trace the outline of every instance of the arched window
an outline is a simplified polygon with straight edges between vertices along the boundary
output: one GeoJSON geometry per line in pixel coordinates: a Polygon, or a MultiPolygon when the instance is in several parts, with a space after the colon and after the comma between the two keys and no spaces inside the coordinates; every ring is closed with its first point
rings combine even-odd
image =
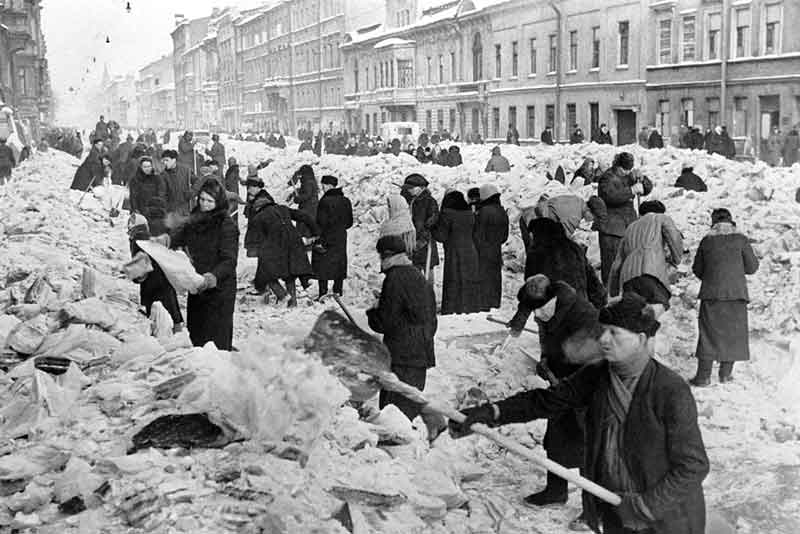
{"type": "Polygon", "coordinates": [[[473,42],[472,52],[473,56],[473,81],[480,81],[483,77],[482,69],[483,61],[482,54],[483,50],[481,37],[480,33],[476,33],[473,42]]]}

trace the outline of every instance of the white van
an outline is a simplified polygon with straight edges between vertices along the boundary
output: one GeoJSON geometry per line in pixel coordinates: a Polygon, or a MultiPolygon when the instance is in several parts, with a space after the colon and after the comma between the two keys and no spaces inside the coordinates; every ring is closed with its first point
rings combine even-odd
{"type": "Polygon", "coordinates": [[[414,122],[386,122],[381,125],[381,136],[386,146],[390,146],[393,139],[398,139],[403,150],[407,149],[408,145],[412,144],[416,145],[420,134],[421,129],[419,124],[414,122]]]}

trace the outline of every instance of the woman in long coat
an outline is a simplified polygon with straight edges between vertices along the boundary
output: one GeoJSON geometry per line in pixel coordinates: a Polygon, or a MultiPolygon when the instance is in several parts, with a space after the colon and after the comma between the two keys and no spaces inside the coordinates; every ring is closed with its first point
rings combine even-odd
{"type": "Polygon", "coordinates": [[[239,231],[229,216],[227,194],[218,180],[208,180],[201,187],[197,195],[197,205],[190,215],[188,222],[176,230],[171,239],[171,246],[175,248],[184,247],[197,272],[203,276],[204,282],[195,294],[189,294],[187,302],[187,325],[192,343],[196,346],[202,346],[211,341],[221,350],[232,350],[233,318],[236,294],[236,271],[238,252],[239,231]]]}
{"type": "Polygon", "coordinates": [[[696,352],[698,367],[696,375],[690,382],[694,386],[703,387],[709,385],[714,360],[720,362],[719,371],[720,382],[732,381],[732,371],[735,362],[749,360],[749,342],[747,304],[749,299],[745,275],[753,274],[757,271],[759,263],[746,236],[738,232],[728,209],[717,209],[712,212],[712,226],[710,231],[701,241],[693,265],[693,272],[702,282],[698,297],[701,302],[698,321],[699,337],[696,352]]]}
{"type": "Polygon", "coordinates": [[[399,194],[394,194],[389,196],[387,200],[388,212],[388,219],[382,223],[379,230],[379,237],[391,235],[399,236],[404,242],[406,246],[406,251],[410,260],[416,248],[416,230],[412,219],[409,205],[405,198],[399,194]]]}
{"type": "Polygon", "coordinates": [[[471,313],[480,311],[481,307],[478,262],[478,255],[473,238],[475,218],[470,206],[460,191],[450,191],[443,197],[439,219],[433,229],[433,238],[444,244],[444,264],[441,315],[457,313],[471,313]]]}
{"type": "Polygon", "coordinates": [[[333,292],[341,296],[343,292],[343,282],[347,275],[347,230],[353,226],[352,204],[338,186],[338,179],[333,176],[323,176],[321,181],[324,192],[317,209],[317,223],[320,233],[320,237],[312,251],[312,268],[318,280],[320,297],[328,293],[328,280],[333,280],[333,292]]]}
{"type": "Polygon", "coordinates": [[[291,221],[305,224],[311,231],[311,235],[318,235],[316,221],[303,212],[279,205],[267,198],[259,212],[250,214],[248,227],[258,234],[255,238],[258,243],[259,259],[255,280],[255,289],[260,292],[268,288],[272,290],[279,302],[289,295],[288,307],[296,306],[296,277],[311,277],[312,271],[301,236],[291,221]],[[278,280],[283,280],[286,285],[285,290],[278,280]]]}
{"type": "Polygon", "coordinates": [[[501,304],[502,290],[502,272],[503,262],[501,246],[509,237],[509,220],[506,212],[500,202],[500,193],[494,185],[485,185],[480,187],[480,202],[476,215],[476,222],[473,238],[478,252],[482,310],[487,311],[492,308],[499,308],[501,304]]]}
{"type": "MultiPolygon", "coordinates": [[[[295,186],[299,183],[301,185],[295,191],[291,198],[298,206],[298,210],[303,212],[312,219],[316,221],[319,198],[318,197],[318,188],[313,168],[309,165],[302,165],[294,175],[291,180],[290,185],[295,186]]],[[[297,225],[297,229],[302,237],[311,237],[313,234],[311,227],[300,221],[297,225]]]]}

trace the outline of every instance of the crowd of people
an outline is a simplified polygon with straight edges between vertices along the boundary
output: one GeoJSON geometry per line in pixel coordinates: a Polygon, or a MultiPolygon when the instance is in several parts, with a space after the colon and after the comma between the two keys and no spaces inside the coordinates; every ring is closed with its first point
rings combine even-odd
{"type": "MultiPolygon", "coordinates": [[[[568,192],[554,196],[542,195],[534,205],[522,210],[518,227],[526,249],[524,282],[517,294],[517,311],[507,325],[511,334],[519,337],[531,315],[537,324],[542,356],[535,371],[551,385],[465,410],[466,423],[449,422],[454,436],[466,435],[474,422],[493,426],[547,418],[544,447],[549,457],[624,496],[615,508],[584,494],[583,512],[570,527],[613,533],[703,533],[704,516],[702,481],[709,469],[698,427],[695,403],[688,384],[652,357],[660,317],[670,309],[670,278],[686,253],[681,232],[660,201],[640,201],[652,191],[653,183],[636,168],[633,154],[620,152],[606,170],[588,160],[571,176],[560,167],[550,178],[566,184],[578,178],[597,185],[597,193],[587,201],[568,192]],[[596,272],[574,235],[582,221],[590,221],[600,243],[600,273],[596,272]]],[[[129,233],[132,255],[143,255],[135,241],[149,238],[186,251],[204,282],[187,299],[185,320],[176,293],[158,267],[140,280],[142,304],[148,314],[154,301],[161,301],[179,329],[184,323],[195,346],[213,342],[221,349],[233,351],[233,322],[237,297],[236,274],[240,243],[237,209],[244,204],[246,255],[258,262],[250,295],[262,295],[268,306],[298,306],[298,280],[310,298],[311,280],[318,281],[317,299],[344,294],[348,268],[347,234],[354,224],[353,207],[336,175],[316,176],[311,165],[303,165],[287,180],[293,191],[284,201],[268,191],[253,164],[244,177],[217,137],[203,155],[196,152],[191,132],[184,133],[176,150],[162,150],[158,161],[148,154],[139,155],[126,183],[130,191],[129,233]],[[239,185],[246,186],[246,200],[238,196],[239,185]]],[[[422,173],[411,173],[386,200],[386,216],[374,238],[384,283],[367,315],[370,328],[381,335],[391,355],[391,370],[404,382],[423,390],[429,369],[435,366],[437,315],[483,312],[502,306],[503,246],[513,231],[498,188],[491,184],[476,184],[464,191],[447,190],[441,199],[434,198],[422,173]],[[442,286],[440,303],[433,290],[436,266],[441,266],[442,286]]],[[[756,272],[759,263],[746,236],[738,231],[729,210],[719,208],[711,214],[711,226],[694,255],[693,272],[701,281],[697,373],[688,383],[699,388],[710,385],[713,362],[719,362],[719,382],[733,381],[733,362],[748,360],[747,275],[756,272]]],[[[567,501],[567,481],[549,473],[544,489],[524,498],[530,506],[561,504],[567,501]]],[[[379,406],[394,404],[412,421],[424,407],[386,390],[380,395],[379,406]]],[[[113,176],[115,160],[102,148],[107,139],[95,135],[89,158],[113,176]]],[[[441,139],[425,139],[412,155],[440,165],[451,150],[433,153],[441,139]]],[[[674,185],[701,192],[707,189],[688,161],[674,185]]],[[[490,172],[508,172],[509,164],[496,146],[486,169],[490,172]]],[[[331,138],[320,140],[327,151],[339,141],[331,138]]]]}

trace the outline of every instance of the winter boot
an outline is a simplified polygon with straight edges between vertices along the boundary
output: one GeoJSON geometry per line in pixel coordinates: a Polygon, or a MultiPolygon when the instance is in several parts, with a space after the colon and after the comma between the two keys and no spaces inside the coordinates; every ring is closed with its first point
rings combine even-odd
{"type": "Polygon", "coordinates": [[[698,365],[696,375],[689,382],[692,386],[699,387],[705,387],[709,386],[711,382],[710,378],[713,366],[713,360],[698,359],[698,365]]]}
{"type": "Polygon", "coordinates": [[[537,493],[525,497],[524,501],[526,505],[537,507],[566,503],[568,498],[567,484],[566,480],[553,474],[548,471],[546,485],[545,489],[537,493]]]}
{"type": "Polygon", "coordinates": [[[733,381],[732,371],[735,362],[720,362],[719,367],[719,379],[720,383],[727,383],[733,381]]]}
{"type": "Polygon", "coordinates": [[[287,308],[292,308],[297,306],[297,290],[295,280],[290,280],[292,281],[287,281],[287,290],[289,297],[287,304],[287,308]]]}

